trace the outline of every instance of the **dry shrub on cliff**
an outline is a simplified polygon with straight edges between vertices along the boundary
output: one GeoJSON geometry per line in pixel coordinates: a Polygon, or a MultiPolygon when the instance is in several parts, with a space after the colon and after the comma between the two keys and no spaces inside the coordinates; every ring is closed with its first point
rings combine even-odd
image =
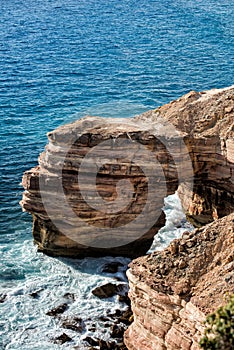
{"type": "Polygon", "coordinates": [[[201,348],[207,350],[234,350],[234,294],[232,296],[225,306],[219,308],[212,314],[208,316],[206,320],[207,328],[204,337],[201,339],[200,344],[201,348]]]}

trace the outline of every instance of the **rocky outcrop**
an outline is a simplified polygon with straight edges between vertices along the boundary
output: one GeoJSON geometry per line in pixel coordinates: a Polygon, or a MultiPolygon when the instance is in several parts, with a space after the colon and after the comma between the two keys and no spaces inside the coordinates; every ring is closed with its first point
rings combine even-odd
{"type": "Polygon", "coordinates": [[[154,122],[159,118],[163,117],[184,133],[184,141],[188,149],[192,161],[194,173],[194,184],[193,189],[189,188],[185,182],[181,183],[178,190],[182,203],[187,210],[187,217],[196,226],[205,226],[190,233],[185,233],[180,240],[174,240],[166,250],[136,259],[130,264],[130,268],[127,273],[130,285],[130,297],[134,317],[134,321],[125,334],[125,342],[129,350],[199,350],[199,341],[204,332],[204,321],[206,316],[225,303],[225,296],[229,293],[234,293],[234,249],[234,171],[234,86],[230,88],[199,93],[191,92],[177,100],[159,108],[155,111],[147,113],[137,118],[154,122]]]}
{"type": "Polygon", "coordinates": [[[22,183],[25,189],[21,203],[23,209],[31,213],[33,217],[33,236],[40,250],[50,255],[64,255],[76,257],[102,255],[118,255],[136,257],[146,253],[152,243],[154,235],[164,224],[164,215],[162,211],[164,197],[169,194],[174,193],[178,185],[178,164],[183,156],[185,164],[185,168],[180,177],[191,176],[192,172],[189,156],[179,133],[172,133],[171,128],[163,130],[160,120],[152,124],[139,121],[120,119],[105,119],[97,117],[86,117],[74,123],[63,126],[48,134],[49,142],[45,151],[39,156],[39,165],[24,174],[22,183]],[[168,139],[174,154],[173,158],[167,148],[168,139]]]}
{"type": "Polygon", "coordinates": [[[189,188],[184,182],[179,188],[179,192],[182,203],[186,209],[188,218],[195,226],[203,225],[232,212],[234,199],[234,86],[223,89],[215,89],[203,92],[198,92],[192,91],[177,100],[163,106],[153,112],[149,112],[139,117],[140,120],[146,120],[154,122],[159,118],[165,119],[179,130],[184,133],[184,141],[187,147],[192,161],[194,172],[194,185],[193,189],[189,188]]]}
{"type": "Polygon", "coordinates": [[[206,315],[225,302],[225,293],[234,293],[234,278],[233,274],[234,260],[234,216],[233,212],[234,194],[234,86],[228,88],[203,92],[191,92],[175,101],[131,119],[105,119],[98,117],[87,117],[68,125],[63,126],[48,134],[49,143],[39,158],[39,165],[24,174],[22,181],[25,191],[20,205],[33,216],[33,236],[40,250],[51,255],[62,255],[76,257],[104,255],[119,255],[135,257],[145,254],[158,230],[164,223],[164,215],[161,210],[164,198],[177,190],[188,218],[198,229],[191,233],[185,233],[182,239],[173,241],[166,250],[136,259],[131,264],[128,273],[134,321],[126,333],[125,341],[129,350],[197,350],[198,342],[204,330],[203,322],[206,315]]]}
{"type": "Polygon", "coordinates": [[[134,321],[125,334],[125,344],[129,350],[180,350],[199,350],[198,343],[204,331],[204,321],[207,314],[214,311],[218,307],[225,304],[225,295],[234,292],[234,213],[205,226],[190,233],[185,233],[181,239],[173,241],[168,248],[161,252],[156,252],[150,255],[138,258],[132,262],[127,273],[130,284],[130,298],[134,317],[134,321]]]}
{"type": "Polygon", "coordinates": [[[198,93],[192,92],[164,106],[131,119],[117,119],[94,117],[87,117],[73,123],[61,127],[48,134],[49,143],[39,158],[39,165],[24,174],[22,183],[25,189],[21,203],[23,209],[31,213],[33,217],[33,231],[34,239],[40,250],[48,254],[78,257],[94,255],[120,255],[132,257],[143,255],[149,248],[158,229],[164,225],[164,215],[161,210],[164,197],[175,192],[177,188],[189,220],[196,226],[203,225],[232,212],[234,196],[234,161],[233,157],[234,143],[233,132],[234,126],[234,87],[198,93]]]}

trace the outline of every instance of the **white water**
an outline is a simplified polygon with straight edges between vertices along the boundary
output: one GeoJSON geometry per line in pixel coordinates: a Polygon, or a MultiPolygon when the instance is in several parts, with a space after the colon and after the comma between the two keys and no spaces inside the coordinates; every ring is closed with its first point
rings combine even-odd
{"type": "MultiPolygon", "coordinates": [[[[81,341],[87,336],[108,339],[108,330],[98,318],[119,309],[126,309],[126,304],[119,302],[117,296],[102,300],[92,294],[93,289],[108,282],[116,282],[116,278],[125,280],[125,275],[121,271],[116,274],[110,274],[101,272],[103,265],[109,262],[118,261],[126,266],[131,260],[121,257],[88,258],[80,260],[75,260],[64,258],[52,258],[37,252],[31,238],[23,242],[9,244],[0,248],[4,263],[3,270],[3,281],[0,293],[7,294],[6,300],[1,304],[0,321],[0,349],[13,350],[46,350],[65,349],[69,350],[79,345],[79,349],[85,349],[85,343],[81,341]],[[61,327],[62,320],[71,317],[81,317],[85,323],[85,328],[82,334],[61,327]],[[68,303],[68,309],[58,318],[47,316],[46,312],[63,303],[68,303]],[[54,344],[51,340],[65,332],[73,340],[62,345],[54,344]],[[75,302],[63,296],[67,293],[75,293],[75,302]],[[95,323],[97,327],[95,334],[88,329],[95,323]],[[38,292],[37,299],[29,295],[34,292],[38,292]]],[[[180,237],[183,231],[192,228],[186,222],[178,197],[174,195],[168,197],[165,201],[165,210],[167,217],[166,226],[160,230],[154,241],[150,251],[166,247],[172,239],[180,237]]]]}
{"type": "Polygon", "coordinates": [[[193,226],[187,222],[186,217],[183,211],[180,200],[177,194],[173,194],[164,199],[164,207],[163,209],[166,215],[166,222],[165,226],[161,228],[157,235],[155,236],[154,241],[148,253],[158,250],[162,250],[166,248],[173,239],[180,238],[185,231],[189,231],[193,229],[193,226]]]}

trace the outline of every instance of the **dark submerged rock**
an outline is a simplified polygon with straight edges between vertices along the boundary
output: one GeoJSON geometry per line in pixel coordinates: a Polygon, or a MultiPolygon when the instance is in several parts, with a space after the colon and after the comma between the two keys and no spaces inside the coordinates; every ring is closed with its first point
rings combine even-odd
{"type": "Polygon", "coordinates": [[[6,299],[7,295],[5,294],[0,294],[0,303],[3,303],[6,299]]]}
{"type": "Polygon", "coordinates": [[[47,312],[46,311],[46,315],[51,316],[56,316],[63,313],[67,310],[68,306],[65,302],[64,304],[62,304],[52,309],[47,312]]]}
{"type": "Polygon", "coordinates": [[[85,328],[85,324],[83,320],[81,318],[77,317],[73,318],[67,319],[65,319],[62,321],[62,325],[61,325],[63,328],[73,330],[73,331],[81,333],[85,328]]]}
{"type": "Polygon", "coordinates": [[[116,338],[123,338],[124,331],[125,331],[124,327],[118,325],[114,325],[112,326],[111,327],[111,337],[116,338]]]}
{"type": "Polygon", "coordinates": [[[39,289],[41,290],[38,290],[29,294],[29,296],[35,299],[37,299],[41,296],[40,295],[39,293],[44,289],[39,289]]]}
{"type": "Polygon", "coordinates": [[[99,345],[99,341],[96,339],[89,336],[88,336],[83,340],[92,346],[98,346],[99,345]]]}
{"type": "Polygon", "coordinates": [[[75,302],[75,294],[73,293],[68,293],[70,292],[66,293],[65,293],[63,297],[66,299],[68,299],[68,300],[73,302],[74,300],[75,302]]]}
{"type": "Polygon", "coordinates": [[[107,283],[107,284],[97,287],[93,290],[92,289],[92,294],[100,298],[108,298],[123,292],[124,288],[126,288],[126,284],[121,284],[117,285],[112,283],[107,283]]]}
{"type": "Polygon", "coordinates": [[[62,345],[63,344],[67,342],[73,341],[72,340],[71,336],[70,338],[66,333],[64,333],[54,339],[54,343],[57,343],[62,345]]]}
{"type": "Polygon", "coordinates": [[[114,262],[107,263],[104,265],[101,271],[104,272],[111,273],[113,274],[118,272],[119,268],[119,267],[123,267],[124,266],[121,262],[117,262],[113,261],[114,262]]]}

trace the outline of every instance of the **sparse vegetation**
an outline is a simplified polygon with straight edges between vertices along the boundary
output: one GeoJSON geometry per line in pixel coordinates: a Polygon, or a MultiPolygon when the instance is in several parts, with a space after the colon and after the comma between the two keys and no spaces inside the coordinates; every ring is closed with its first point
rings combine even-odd
{"type": "Polygon", "coordinates": [[[219,308],[212,314],[207,317],[206,322],[207,326],[204,337],[200,340],[200,348],[207,350],[234,350],[234,296],[233,294],[225,306],[219,308]]]}

